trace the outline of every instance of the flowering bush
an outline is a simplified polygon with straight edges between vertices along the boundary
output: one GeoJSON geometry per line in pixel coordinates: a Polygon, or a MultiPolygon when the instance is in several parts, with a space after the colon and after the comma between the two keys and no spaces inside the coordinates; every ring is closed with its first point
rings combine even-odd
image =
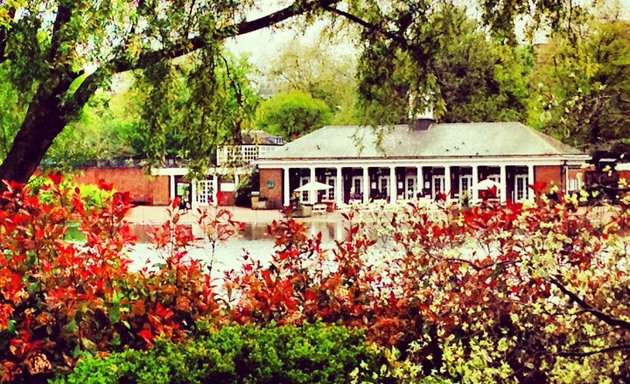
{"type": "MultiPolygon", "coordinates": [[[[30,186],[10,184],[2,196],[2,208],[0,212],[0,231],[2,252],[0,258],[0,370],[2,381],[39,379],[49,376],[52,372],[72,368],[81,354],[107,352],[130,346],[140,348],[149,346],[157,335],[181,341],[193,326],[196,318],[212,315],[217,308],[209,279],[198,262],[184,262],[185,248],[193,239],[190,233],[177,224],[178,213],[155,234],[157,246],[162,248],[175,244],[166,251],[165,264],[156,270],[136,273],[128,270],[127,248],[134,243],[128,226],[123,219],[130,207],[128,193],[103,194],[102,204],[86,206],[78,188],[72,189],[63,184],[61,175],[52,174],[49,182],[37,186],[37,195],[30,186]],[[71,221],[80,221],[79,230],[86,235],[82,244],[66,241],[65,234],[71,221]],[[160,237],[167,232],[169,241],[160,237]]],[[[101,183],[100,190],[111,191],[111,186],[101,183]]]]}
{"type": "MultiPolygon", "coordinates": [[[[364,328],[369,342],[380,345],[390,359],[387,375],[401,382],[504,382],[630,382],[630,370],[626,364],[630,350],[630,283],[628,257],[630,220],[629,197],[595,217],[591,212],[575,212],[575,198],[551,200],[541,197],[534,202],[466,208],[444,205],[384,205],[374,213],[347,213],[346,237],[331,249],[323,247],[321,235],[308,236],[305,224],[290,218],[269,225],[277,247],[269,265],[246,258],[242,270],[230,271],[221,279],[212,279],[205,263],[188,257],[187,250],[195,242],[190,226],[181,225],[176,201],[169,207],[170,217],[152,236],[162,256],[157,264],[135,273],[128,269],[127,247],[134,243],[124,216],[130,207],[128,195],[119,193],[103,194],[102,204],[86,205],[78,191],[61,183],[61,175],[51,175],[50,181],[39,186],[37,195],[31,187],[11,184],[3,194],[0,215],[0,367],[3,381],[41,379],[72,368],[81,356],[105,354],[130,348],[148,349],[161,339],[179,342],[197,338],[200,318],[214,331],[235,322],[248,326],[297,326],[317,322],[364,328]],[[79,221],[86,242],[70,242],[64,239],[69,221],[79,221]]],[[[235,234],[241,225],[219,211],[199,215],[199,226],[217,242],[235,234]]]]}
{"type": "Polygon", "coordinates": [[[617,208],[611,207],[606,221],[593,222],[587,214],[577,214],[569,201],[542,199],[535,204],[512,203],[466,209],[443,205],[426,207],[411,204],[389,211],[370,213],[357,224],[354,215],[348,215],[347,237],[332,252],[322,249],[320,237],[306,238],[303,224],[290,219],[269,226],[278,246],[270,268],[250,261],[233,282],[242,292],[233,312],[234,319],[240,322],[266,322],[299,323],[319,319],[367,328],[370,340],[399,350],[398,359],[406,360],[407,378],[413,381],[436,374],[451,380],[473,382],[506,381],[590,381],[594,379],[618,382],[630,378],[627,363],[630,346],[630,279],[628,273],[628,199],[617,208]]]}

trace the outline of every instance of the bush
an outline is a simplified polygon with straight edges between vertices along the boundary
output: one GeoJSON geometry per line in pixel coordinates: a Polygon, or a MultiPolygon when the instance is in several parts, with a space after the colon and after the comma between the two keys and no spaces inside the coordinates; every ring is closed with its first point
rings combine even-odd
{"type": "Polygon", "coordinates": [[[243,326],[227,326],[216,332],[209,332],[193,341],[184,343],[175,343],[163,340],[158,342],[148,351],[129,350],[119,353],[114,353],[104,358],[88,358],[81,360],[72,373],[65,377],[58,377],[54,383],[121,383],[125,382],[146,383],[308,383],[388,382],[372,372],[385,372],[385,358],[376,348],[365,343],[365,337],[362,331],[339,326],[318,324],[279,326],[273,324],[263,327],[249,325],[243,326]]]}

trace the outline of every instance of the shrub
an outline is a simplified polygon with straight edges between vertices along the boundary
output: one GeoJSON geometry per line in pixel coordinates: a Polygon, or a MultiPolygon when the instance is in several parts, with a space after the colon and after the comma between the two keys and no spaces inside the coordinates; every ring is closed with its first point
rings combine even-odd
{"type": "Polygon", "coordinates": [[[52,174],[49,181],[36,186],[37,192],[29,185],[10,184],[3,194],[0,212],[0,371],[0,381],[42,381],[56,372],[72,369],[79,356],[120,350],[125,347],[148,348],[157,336],[182,341],[193,328],[197,319],[213,315],[217,308],[210,279],[199,262],[185,259],[185,249],[193,239],[190,228],[178,224],[179,214],[173,205],[171,218],[154,235],[158,248],[164,249],[162,261],[153,269],[134,272],[128,270],[127,248],[133,241],[128,225],[123,219],[130,207],[128,193],[106,193],[111,187],[101,183],[103,202],[99,205],[87,205],[78,189],[63,185],[61,174],[52,174]],[[65,240],[69,224],[75,220],[80,222],[79,230],[86,236],[84,243],[75,243],[65,240]]]}
{"type": "Polygon", "coordinates": [[[264,327],[252,326],[227,326],[217,331],[207,333],[189,342],[178,343],[162,340],[158,342],[149,351],[128,350],[101,358],[96,357],[82,359],[70,375],[57,378],[54,383],[65,383],[98,384],[131,382],[138,383],[275,383],[387,383],[388,379],[376,372],[386,373],[386,361],[381,353],[373,346],[366,344],[364,334],[361,330],[317,323],[304,325],[280,326],[273,324],[264,327]]]}

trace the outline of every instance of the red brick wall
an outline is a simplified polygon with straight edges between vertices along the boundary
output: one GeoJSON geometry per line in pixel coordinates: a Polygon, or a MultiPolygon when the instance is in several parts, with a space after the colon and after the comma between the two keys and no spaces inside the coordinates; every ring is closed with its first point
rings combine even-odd
{"type": "Polygon", "coordinates": [[[260,197],[264,197],[268,199],[268,208],[281,208],[283,204],[283,187],[289,187],[287,186],[283,186],[282,182],[283,170],[281,169],[260,169],[260,197]],[[269,186],[273,183],[273,187],[269,186]]]}
{"type": "Polygon", "coordinates": [[[113,184],[115,189],[122,192],[130,192],[131,198],[133,202],[154,205],[167,205],[169,201],[169,176],[147,176],[141,168],[100,168],[92,167],[77,171],[75,179],[78,183],[95,184],[101,179],[109,183],[113,184]]]}
{"type": "Polygon", "coordinates": [[[547,183],[547,190],[551,184],[558,186],[563,190],[563,183],[561,169],[561,165],[555,166],[535,166],[534,170],[535,172],[535,182],[543,182],[547,183]]]}

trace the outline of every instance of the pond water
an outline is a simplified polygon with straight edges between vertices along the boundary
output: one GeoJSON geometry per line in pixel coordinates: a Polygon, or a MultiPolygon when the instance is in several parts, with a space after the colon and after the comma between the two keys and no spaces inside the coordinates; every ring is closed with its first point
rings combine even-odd
{"type": "MultiPolygon", "coordinates": [[[[228,271],[233,269],[238,270],[243,263],[245,253],[253,260],[259,260],[264,263],[269,262],[274,251],[274,240],[267,232],[267,223],[248,223],[245,228],[240,234],[229,239],[225,242],[218,244],[214,250],[215,258],[212,275],[216,277],[221,276],[224,271],[228,271]]],[[[324,248],[334,248],[334,240],[342,240],[345,234],[344,223],[336,221],[337,222],[307,222],[309,235],[314,235],[321,231],[324,248]]],[[[129,255],[133,261],[131,265],[131,269],[139,269],[159,263],[161,256],[151,243],[144,241],[140,241],[132,249],[129,255]]],[[[208,241],[198,240],[194,247],[190,248],[188,253],[191,258],[209,262],[212,258],[212,246],[208,241]]]]}

